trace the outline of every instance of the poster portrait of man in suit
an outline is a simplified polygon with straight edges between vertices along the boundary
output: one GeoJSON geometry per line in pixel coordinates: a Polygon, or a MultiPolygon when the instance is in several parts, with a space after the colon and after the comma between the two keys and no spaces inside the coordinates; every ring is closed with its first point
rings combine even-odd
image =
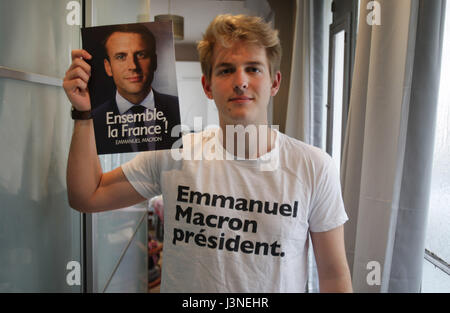
{"type": "MultiPolygon", "coordinates": [[[[175,141],[180,137],[171,137],[171,131],[174,126],[180,124],[179,104],[177,96],[166,94],[159,92],[152,87],[158,63],[156,51],[156,40],[154,35],[144,24],[124,24],[111,26],[104,32],[105,36],[102,43],[104,73],[114,82],[113,94],[105,101],[93,106],[92,115],[94,119],[94,127],[98,154],[145,151],[149,150],[170,149],[175,141]]],[[[98,88],[102,85],[97,83],[92,89],[98,88]]]]}

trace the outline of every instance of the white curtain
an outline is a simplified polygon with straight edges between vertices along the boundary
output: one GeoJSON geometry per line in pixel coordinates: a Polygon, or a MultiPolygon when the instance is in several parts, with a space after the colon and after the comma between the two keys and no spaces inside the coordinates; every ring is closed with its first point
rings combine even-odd
{"type": "Polygon", "coordinates": [[[324,137],[325,111],[327,95],[328,48],[329,34],[329,27],[332,19],[331,4],[332,0],[315,1],[311,0],[296,0],[295,27],[291,68],[285,132],[288,135],[308,143],[322,148],[325,146],[324,137]]]}
{"type": "MultiPolygon", "coordinates": [[[[310,0],[296,0],[295,25],[291,70],[285,132],[286,134],[309,144],[324,148],[324,126],[326,122],[324,112],[326,106],[327,90],[328,52],[329,28],[331,21],[331,0],[314,1],[310,0]]],[[[307,292],[319,292],[317,271],[312,248],[309,252],[308,281],[307,292]]]]}
{"type": "Polygon", "coordinates": [[[311,56],[312,54],[311,35],[310,37],[311,25],[310,10],[311,4],[311,0],[297,0],[296,7],[297,9],[295,21],[295,30],[293,48],[291,74],[287,111],[285,133],[290,136],[301,140],[307,143],[312,143],[310,127],[310,114],[312,106],[312,101],[311,92],[313,77],[311,56]]]}
{"type": "Polygon", "coordinates": [[[81,292],[81,286],[66,284],[66,267],[69,261],[82,263],[81,214],[71,209],[67,202],[66,167],[73,122],[70,117],[70,104],[61,87],[55,86],[70,64],[70,50],[81,46],[79,27],[66,24],[67,1],[49,0],[36,1],[18,0],[14,1],[0,0],[0,66],[12,69],[15,75],[0,74],[0,265],[0,292],[81,292]],[[40,75],[41,83],[36,83],[36,74],[40,75]],[[25,80],[11,79],[17,75],[25,80]]]}
{"type": "Polygon", "coordinates": [[[408,0],[399,1],[379,0],[381,24],[370,26],[366,21],[368,0],[362,1],[353,80],[348,121],[342,161],[341,174],[344,201],[349,217],[345,232],[347,255],[352,273],[353,287],[356,292],[420,292],[427,208],[437,100],[443,21],[445,1],[437,0],[430,1],[408,0]]]}

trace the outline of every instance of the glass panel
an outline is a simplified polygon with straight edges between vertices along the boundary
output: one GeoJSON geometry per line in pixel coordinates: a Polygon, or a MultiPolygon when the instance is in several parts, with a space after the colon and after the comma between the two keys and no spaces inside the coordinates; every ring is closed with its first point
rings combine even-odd
{"type": "MultiPolygon", "coordinates": [[[[66,178],[66,165],[73,123],[70,117],[70,105],[61,87],[50,86],[22,81],[0,78],[0,250],[0,292],[81,292],[81,284],[69,285],[66,280],[66,275],[76,279],[76,268],[73,276],[69,275],[73,268],[67,269],[67,264],[72,261],[81,262],[81,214],[70,208],[67,201],[66,178]]],[[[70,63],[70,50],[80,46],[80,32],[78,26],[67,26],[66,21],[66,2],[54,0],[30,1],[22,0],[16,1],[0,0],[0,65],[36,73],[59,77],[63,76],[70,63]]]]}
{"type": "Polygon", "coordinates": [[[333,58],[334,62],[333,67],[334,71],[333,84],[333,108],[332,106],[333,114],[332,145],[332,158],[335,160],[338,170],[340,169],[341,153],[342,124],[342,115],[344,83],[344,67],[345,45],[345,31],[341,31],[334,35],[334,45],[333,58]]]}
{"type": "MultiPolygon", "coordinates": [[[[449,234],[450,230],[450,89],[447,87],[450,86],[450,5],[447,4],[441,72],[440,88],[436,128],[435,142],[430,199],[427,230],[425,245],[427,249],[449,264],[450,262],[450,238],[449,234]]],[[[423,291],[426,292],[435,290],[441,292],[450,292],[450,276],[439,269],[433,270],[434,266],[425,261],[423,280],[423,291]],[[440,286],[446,289],[436,290],[437,286],[440,286]]]]}
{"type": "MultiPolygon", "coordinates": [[[[140,280],[135,282],[135,287],[140,286],[139,281],[147,275],[147,249],[146,251],[148,237],[144,234],[140,222],[147,209],[147,201],[134,207],[113,211],[95,214],[94,225],[94,271],[94,292],[100,292],[111,291],[111,281],[131,281],[140,276],[140,280]],[[126,271],[116,271],[116,267],[129,269],[126,271]],[[133,236],[138,228],[137,234],[133,236]],[[127,262],[127,264],[122,265],[123,262],[127,262]],[[121,277],[114,277],[119,274],[121,277]]],[[[112,288],[117,292],[129,292],[123,285],[124,289],[120,289],[120,285],[116,285],[112,288]]],[[[144,289],[138,290],[141,292],[147,292],[147,283],[144,289]]]]}
{"type": "MultiPolygon", "coordinates": [[[[94,257],[92,261],[94,274],[93,283],[93,292],[130,292],[134,291],[147,292],[147,277],[148,273],[147,262],[147,234],[143,235],[142,224],[135,237],[132,236],[135,232],[143,215],[147,210],[148,201],[130,208],[93,214],[93,253],[94,257]],[[141,280],[145,280],[144,285],[141,280]]],[[[120,0],[95,0],[92,15],[93,26],[127,23],[134,23],[143,21],[148,13],[147,1],[143,0],[124,1],[120,0]]],[[[124,154],[100,155],[103,171],[109,171],[132,159],[137,154],[131,153],[124,154]]],[[[149,21],[148,17],[145,21],[149,21]]]]}
{"type": "Polygon", "coordinates": [[[450,276],[445,273],[441,270],[429,262],[425,260],[423,268],[423,272],[422,293],[446,293],[450,292],[450,276]]]}
{"type": "MultiPolygon", "coordinates": [[[[323,92],[325,104],[324,102],[324,108],[322,112],[322,121],[328,121],[327,120],[327,114],[328,112],[326,108],[328,100],[327,96],[328,94],[328,79],[329,71],[328,73],[329,55],[330,48],[329,43],[330,32],[329,27],[332,23],[332,17],[333,17],[331,9],[332,5],[332,0],[326,0],[325,8],[324,35],[323,45],[324,49],[324,55],[322,68],[324,69],[323,82],[323,92]]],[[[322,141],[320,146],[325,150],[326,146],[327,130],[327,125],[323,122],[322,127],[322,141]]]]}
{"type": "Polygon", "coordinates": [[[202,119],[202,127],[205,128],[209,125],[219,125],[218,114],[214,101],[208,99],[204,94],[201,82],[202,73],[201,70],[200,62],[176,62],[177,84],[179,93],[181,124],[188,126],[192,132],[194,129],[194,118],[198,117],[202,119]]]}
{"type": "Polygon", "coordinates": [[[117,24],[144,22],[150,22],[148,0],[129,0],[125,1],[121,0],[90,0],[94,2],[93,13],[93,25],[97,26],[117,24]]]}
{"type": "Polygon", "coordinates": [[[110,276],[111,280],[107,283],[105,292],[148,292],[148,271],[142,271],[143,268],[148,268],[148,254],[147,245],[142,243],[147,243],[148,235],[148,218],[147,213],[135,212],[139,221],[139,225],[134,225],[135,219],[132,220],[133,226],[129,221],[129,214],[123,216],[123,228],[116,230],[115,237],[110,234],[109,241],[115,241],[126,240],[130,243],[127,249],[119,263],[114,275],[110,276]],[[134,232],[137,226],[138,227],[136,233],[130,242],[130,237],[134,232]]]}

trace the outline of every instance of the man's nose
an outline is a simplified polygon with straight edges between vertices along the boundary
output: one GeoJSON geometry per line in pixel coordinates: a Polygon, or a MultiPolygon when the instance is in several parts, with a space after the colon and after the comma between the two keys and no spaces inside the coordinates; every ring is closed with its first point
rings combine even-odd
{"type": "Polygon", "coordinates": [[[238,69],[234,74],[233,89],[234,89],[236,93],[241,93],[247,89],[248,87],[248,76],[246,72],[242,69],[238,69]]]}
{"type": "Polygon", "coordinates": [[[138,70],[139,68],[139,64],[138,60],[136,56],[131,57],[133,58],[128,58],[128,69],[131,70],[138,70]]]}

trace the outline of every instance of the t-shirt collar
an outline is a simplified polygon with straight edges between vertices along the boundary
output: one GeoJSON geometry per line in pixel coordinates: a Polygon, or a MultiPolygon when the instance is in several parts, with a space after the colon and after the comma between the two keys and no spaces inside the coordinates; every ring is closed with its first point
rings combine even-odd
{"type": "Polygon", "coordinates": [[[220,159],[231,160],[244,165],[251,166],[263,167],[270,163],[273,164],[278,163],[278,161],[280,150],[280,140],[281,140],[279,131],[275,127],[270,129],[274,130],[276,135],[274,145],[272,148],[272,150],[264,154],[257,158],[253,159],[241,159],[236,157],[228,152],[223,146],[218,137],[217,131],[221,128],[215,129],[216,133],[213,135],[213,139],[217,148],[213,153],[217,153],[216,157],[220,159]]]}

